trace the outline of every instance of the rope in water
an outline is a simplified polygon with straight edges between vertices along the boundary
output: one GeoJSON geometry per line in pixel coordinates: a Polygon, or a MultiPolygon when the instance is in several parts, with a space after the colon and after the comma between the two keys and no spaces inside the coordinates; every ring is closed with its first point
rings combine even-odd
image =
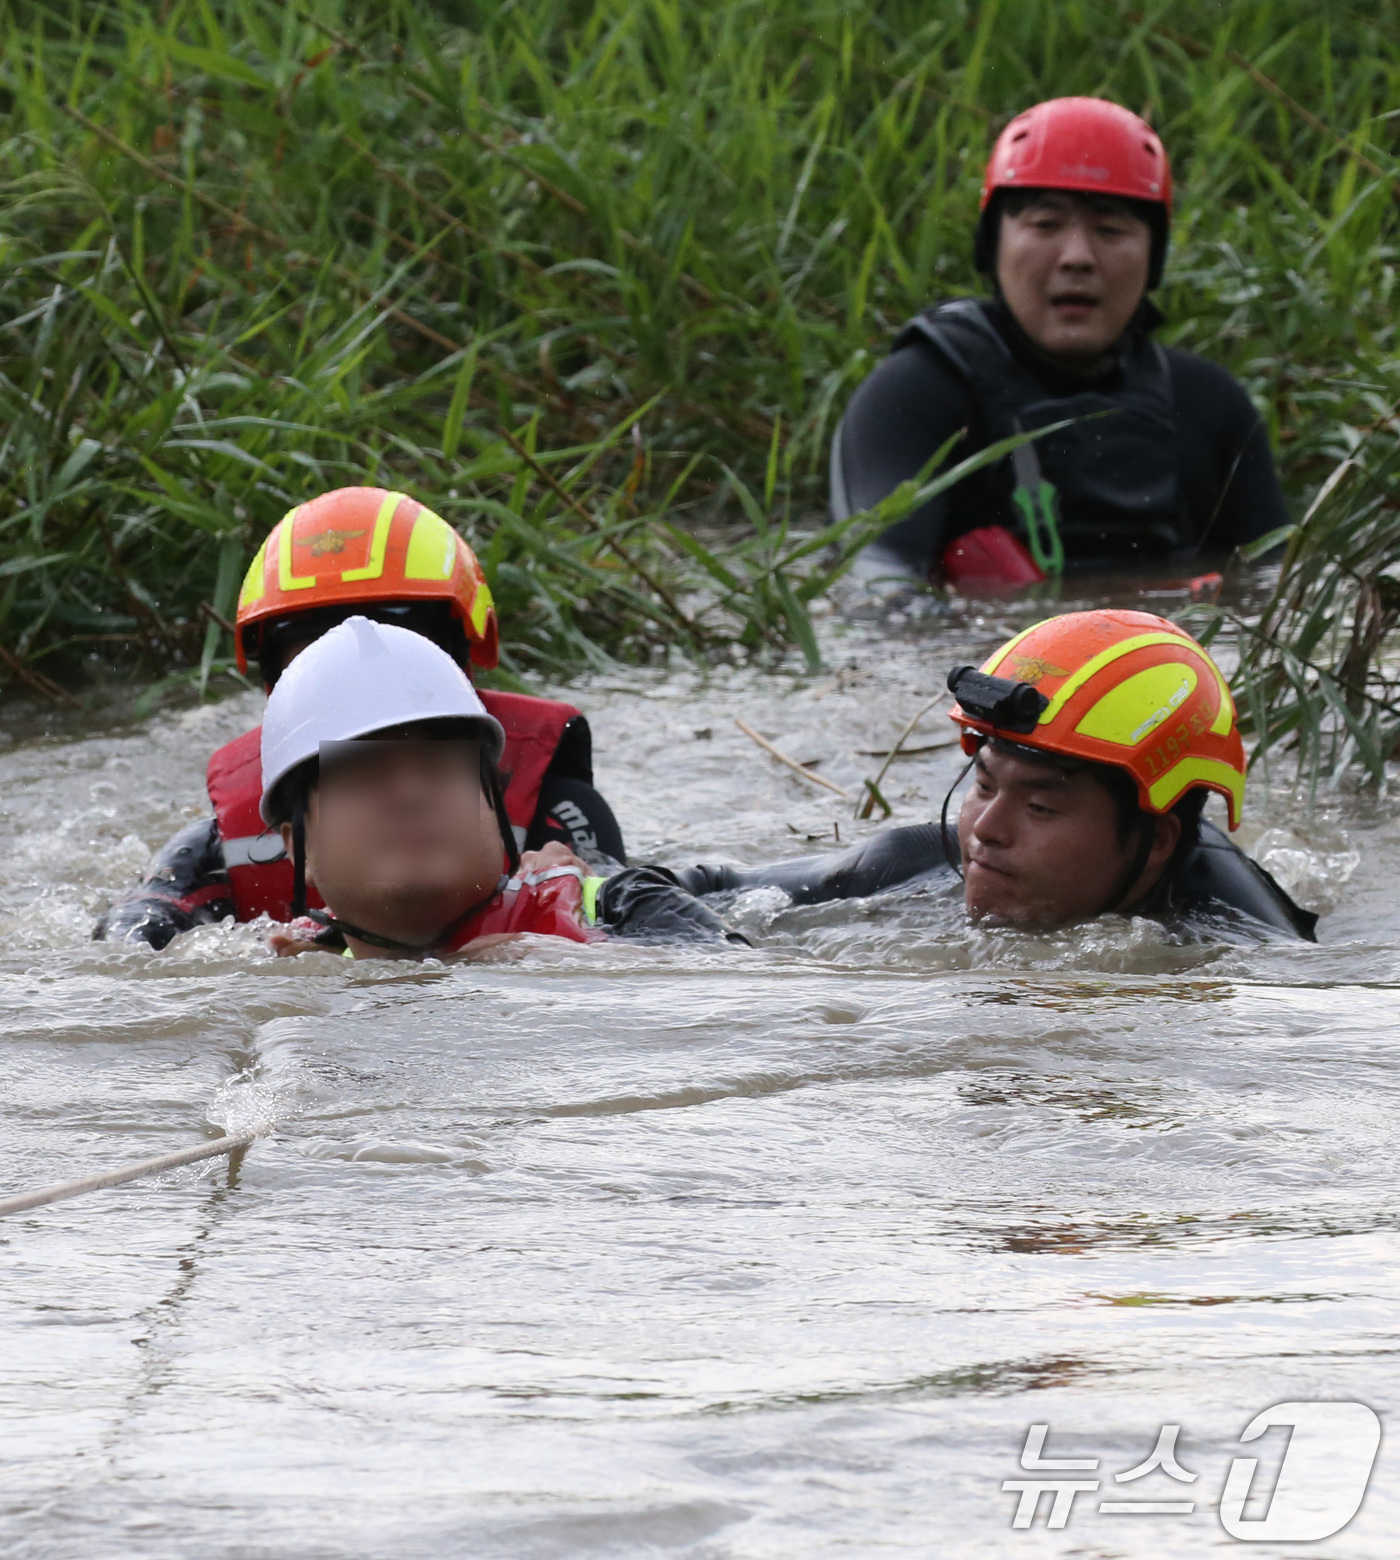
{"type": "Polygon", "coordinates": [[[226,1136],[187,1148],[171,1152],[119,1168],[0,1200],[0,1218],[41,1206],[205,1159],[232,1153],[253,1143],[256,1133],[226,1136]]]}

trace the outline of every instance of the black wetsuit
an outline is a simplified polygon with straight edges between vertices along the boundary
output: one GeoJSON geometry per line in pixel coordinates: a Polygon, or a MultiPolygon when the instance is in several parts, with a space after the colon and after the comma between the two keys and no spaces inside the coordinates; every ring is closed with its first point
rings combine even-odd
{"type": "MultiPolygon", "coordinates": [[[[949,459],[951,465],[1004,436],[1071,418],[1080,420],[1031,444],[1044,478],[1057,489],[1066,569],[1140,567],[1226,553],[1289,522],[1263,423],[1243,388],[1225,369],[1194,354],[1155,343],[1150,335],[1163,316],[1146,300],[1118,347],[1112,372],[1093,380],[1066,374],[1038,355],[1004,301],[962,300],[919,316],[900,334],[890,355],[856,390],[837,434],[832,453],[832,510],[837,519],[874,505],[919,472],[949,437],[967,430],[949,459]]],[[[1026,526],[1013,494],[1018,482],[1010,457],[957,484],[887,530],[872,550],[920,577],[937,568],[949,543],[971,529],[999,524],[1024,537],[1026,526]]]]}
{"type": "MultiPolygon", "coordinates": [[[[156,854],[141,883],[120,897],[102,916],[93,932],[94,940],[143,941],[158,949],[166,946],[177,934],[236,915],[235,902],[228,881],[218,821],[211,817],[185,826],[156,854]]],[[[532,851],[553,840],[565,845],[586,859],[626,864],[626,852],[620,828],[608,803],[591,784],[577,777],[547,772],[541,783],[536,811],[521,848],[532,851]]]]}
{"type": "MultiPolygon", "coordinates": [[[[798,906],[866,896],[928,882],[946,882],[954,869],[947,856],[940,827],[930,824],[889,829],[843,851],[798,858],[752,869],[699,863],[674,874],[681,885],[698,895],[770,886],[783,890],[798,906]]],[[[1315,942],[1316,916],[1298,907],[1268,873],[1240,851],[1217,827],[1202,819],[1198,840],[1170,867],[1147,898],[1131,908],[1131,913],[1166,920],[1189,920],[1226,914],[1242,915],[1284,935],[1315,942]]]]}

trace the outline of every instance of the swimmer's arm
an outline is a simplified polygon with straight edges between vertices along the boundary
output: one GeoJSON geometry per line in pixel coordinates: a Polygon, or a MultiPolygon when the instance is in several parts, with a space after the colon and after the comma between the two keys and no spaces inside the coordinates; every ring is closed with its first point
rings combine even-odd
{"type": "Polygon", "coordinates": [[[213,923],[235,914],[235,904],[224,861],[223,846],[216,819],[210,818],[186,826],[174,835],[154,857],[141,884],[119,897],[104,913],[94,929],[93,940],[140,941],[160,950],[175,937],[197,925],[213,923]]]}
{"type": "Polygon", "coordinates": [[[747,939],[727,927],[717,914],[680,883],[676,874],[660,866],[627,868],[602,882],[596,897],[596,925],[614,936],[676,941],[747,944],[747,939]]]}
{"type": "Polygon", "coordinates": [[[751,868],[701,863],[678,870],[675,876],[681,885],[697,895],[774,886],[787,893],[795,904],[815,904],[840,899],[864,897],[904,885],[932,873],[942,874],[952,870],[938,825],[925,824],[888,829],[842,851],[803,857],[751,868]]]}

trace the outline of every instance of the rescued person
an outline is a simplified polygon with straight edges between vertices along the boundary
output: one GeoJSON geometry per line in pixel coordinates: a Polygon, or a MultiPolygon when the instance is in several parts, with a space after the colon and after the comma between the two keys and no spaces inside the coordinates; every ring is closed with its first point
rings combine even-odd
{"type": "Polygon", "coordinates": [[[680,870],[678,880],[698,894],[769,885],[782,888],[797,905],[861,896],[960,874],[968,918],[975,923],[1049,930],[1112,912],[1208,931],[1223,919],[1313,942],[1317,917],[1297,907],[1276,882],[1201,814],[1208,794],[1224,797],[1230,830],[1239,826],[1247,766],[1228,684],[1207,651],[1174,623],[1136,610],[1095,610],[1052,617],[1013,637],[979,669],[957,666],[947,680],[957,701],[951,710],[973,778],[953,829],[947,823],[951,790],[939,823],[889,829],[845,851],[750,869],[702,865],[680,870]]]}
{"type": "Polygon", "coordinates": [[[897,335],[891,355],[857,388],[832,444],[830,501],[836,519],[874,505],[921,472],[948,440],[958,438],[944,469],[1004,438],[1068,421],[932,499],[889,529],[857,558],[853,572],[878,592],[932,582],[970,590],[1015,587],[1067,570],[1156,568],[1229,552],[1289,523],[1264,425],[1245,391],[1222,366],[1152,338],[1164,317],[1146,295],[1161,282],[1170,229],[1173,179],[1159,136],[1137,114],[1098,98],[1066,98],[1040,103],[1012,120],[996,142],[986,171],[974,244],[975,264],[992,282],[992,297],[945,302],[916,317],[897,335]]]}
{"type": "Polygon", "coordinates": [[[278,952],[292,955],[313,946],[342,947],[354,957],[444,957],[487,939],[530,932],[584,943],[616,934],[712,942],[741,941],[662,869],[633,867],[602,877],[558,841],[521,856],[514,838],[499,767],[505,732],[451,656],[416,632],[354,615],[302,651],[271,692],[262,726],[260,811],[264,823],[278,831],[293,869],[291,913],[304,919],[273,940],[278,952]],[[307,895],[314,884],[327,908],[307,914],[307,895]]]}
{"type": "MultiPolygon", "coordinates": [[[[355,613],[418,632],[447,652],[466,671],[494,668],[498,660],[498,623],[490,587],[470,547],[443,519],[409,496],[372,487],[337,488],[291,511],[268,535],[246,574],[237,608],[235,647],[240,672],[255,664],[269,693],[293,658],[333,626],[355,613]]],[[[282,921],[289,917],[293,869],[276,835],[267,833],[259,816],[259,731],[254,729],[218,749],[208,765],[208,789],[215,817],[185,826],[158,852],[143,881],[111,906],[99,922],[94,937],[144,941],[159,949],[188,928],[232,916],[243,922],[265,914],[282,921]]],[[[622,834],[609,805],[592,784],[592,738],[586,718],[569,703],[483,689],[480,699],[506,733],[501,767],[506,808],[517,844],[533,851],[551,840],[586,855],[626,863],[622,834]]]]}

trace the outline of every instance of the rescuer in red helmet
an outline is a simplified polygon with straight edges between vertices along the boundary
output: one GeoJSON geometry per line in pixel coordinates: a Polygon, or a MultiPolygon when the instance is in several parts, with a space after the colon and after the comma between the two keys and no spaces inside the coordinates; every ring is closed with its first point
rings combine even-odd
{"type": "MultiPolygon", "coordinates": [[[[489,584],[470,547],[442,518],[407,494],[369,487],[335,489],[291,510],[268,535],[248,569],[237,607],[236,652],[240,671],[256,667],[269,693],[296,656],[342,621],[354,615],[412,631],[438,644],[464,671],[493,668],[498,658],[498,624],[489,584]]],[[[285,922],[292,915],[293,868],[277,835],[260,816],[260,732],[256,728],[218,749],[208,764],[208,789],[215,816],[182,828],[157,855],[142,882],[116,902],[99,921],[95,936],[164,946],[181,931],[231,916],[243,922],[264,914],[285,922]]],[[[626,863],[622,835],[612,811],[592,784],[591,737],[585,717],[571,704],[484,689],[480,700],[503,732],[502,801],[519,851],[558,843],[574,853],[626,863]]]]}
{"type": "Polygon", "coordinates": [[[986,172],[974,248],[975,264],[992,281],[993,297],[946,302],[918,316],[897,336],[892,353],[856,391],[832,445],[832,507],[837,519],[877,503],[924,468],[945,442],[961,433],[949,466],[1001,439],[1070,420],[938,496],[894,525],[858,558],[854,572],[878,591],[929,582],[970,590],[1012,588],[1069,570],[1100,568],[1139,571],[1230,551],[1289,523],[1263,423],[1242,387],[1219,365],[1152,339],[1163,317],[1146,296],[1161,280],[1169,236],[1173,184],[1166,153],[1156,133],[1137,114],[1098,98],[1063,98],[1039,104],[1013,119],[996,142],[986,172]]]}

